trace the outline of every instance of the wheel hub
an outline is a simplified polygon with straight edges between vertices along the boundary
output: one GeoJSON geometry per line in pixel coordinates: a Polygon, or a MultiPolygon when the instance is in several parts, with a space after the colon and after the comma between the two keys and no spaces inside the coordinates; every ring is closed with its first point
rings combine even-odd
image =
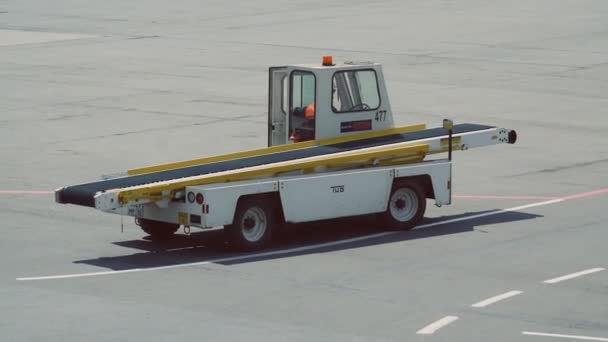
{"type": "Polygon", "coordinates": [[[256,207],[250,207],[245,213],[240,224],[243,236],[246,240],[252,242],[256,242],[263,238],[267,228],[267,221],[266,214],[262,208],[256,207]]]}
{"type": "Polygon", "coordinates": [[[389,209],[392,216],[396,221],[403,222],[407,222],[415,217],[416,213],[418,209],[418,200],[417,195],[413,189],[405,187],[396,190],[392,195],[390,201],[390,207],[389,209]]]}
{"type": "Polygon", "coordinates": [[[255,219],[251,217],[246,217],[243,223],[244,228],[247,229],[252,229],[255,225],[256,224],[255,219]]]}

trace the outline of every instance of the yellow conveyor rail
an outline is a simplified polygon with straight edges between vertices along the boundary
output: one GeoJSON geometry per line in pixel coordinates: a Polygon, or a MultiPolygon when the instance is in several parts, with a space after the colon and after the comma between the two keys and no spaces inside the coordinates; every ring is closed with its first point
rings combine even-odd
{"type": "Polygon", "coordinates": [[[416,124],[395,128],[368,132],[360,133],[344,136],[308,141],[298,143],[282,145],[239,152],[209,157],[176,162],[131,169],[127,171],[128,175],[135,175],[168,170],[204,164],[257,156],[262,155],[306,148],[324,145],[331,145],[346,142],[408,132],[426,129],[426,124],[416,124]]]}
{"type": "Polygon", "coordinates": [[[188,186],[192,186],[245,180],[294,171],[314,169],[318,167],[340,167],[367,166],[376,164],[383,165],[389,165],[392,161],[400,163],[422,161],[429,150],[429,144],[405,145],[401,144],[369,148],[287,161],[221,172],[166,181],[119,189],[115,189],[107,191],[116,193],[120,204],[139,201],[155,201],[175,198],[175,194],[188,186]]]}

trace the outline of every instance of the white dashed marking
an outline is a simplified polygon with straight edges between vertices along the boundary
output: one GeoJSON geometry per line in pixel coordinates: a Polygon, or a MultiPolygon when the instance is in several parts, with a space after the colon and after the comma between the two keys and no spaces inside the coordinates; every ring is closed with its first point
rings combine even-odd
{"type": "Polygon", "coordinates": [[[593,268],[591,269],[590,269],[574,273],[550,279],[543,281],[545,282],[543,283],[552,284],[579,277],[582,276],[598,272],[605,270],[604,268],[593,268]]]}
{"type": "Polygon", "coordinates": [[[481,301],[472,305],[472,307],[479,308],[485,307],[495,303],[515,296],[523,293],[523,291],[519,291],[515,290],[514,291],[510,291],[481,301]]]}
{"type": "Polygon", "coordinates": [[[563,338],[577,340],[601,341],[608,341],[608,338],[596,337],[585,336],[575,335],[571,335],[555,334],[551,333],[533,332],[529,332],[525,331],[521,333],[524,335],[539,336],[548,337],[563,338]]]}
{"type": "Polygon", "coordinates": [[[436,331],[449,324],[459,319],[459,317],[455,316],[446,316],[428,325],[421,329],[416,332],[417,334],[428,335],[434,334],[436,331]]]}

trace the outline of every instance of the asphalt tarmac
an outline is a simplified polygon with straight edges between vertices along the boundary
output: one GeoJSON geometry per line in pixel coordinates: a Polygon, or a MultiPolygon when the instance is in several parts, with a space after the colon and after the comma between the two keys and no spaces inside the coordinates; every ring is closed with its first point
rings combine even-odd
{"type": "Polygon", "coordinates": [[[119,1],[81,2],[59,1],[7,1],[0,3],[0,341],[370,341],[608,341],[608,175],[608,3],[604,1],[333,1],[280,2],[276,1],[119,1]],[[90,181],[135,167],[207,156],[266,146],[267,67],[277,65],[320,62],[323,54],[332,54],[335,60],[371,60],[382,63],[396,123],[439,126],[443,118],[517,129],[519,142],[455,153],[453,206],[440,208],[429,207],[423,226],[409,232],[383,233],[369,217],[294,226],[278,238],[271,250],[249,255],[233,253],[226,245],[221,231],[197,231],[186,237],[182,230],[172,242],[154,243],[130,220],[110,215],[89,208],[55,204],[51,192],[58,187],[90,181]]]}

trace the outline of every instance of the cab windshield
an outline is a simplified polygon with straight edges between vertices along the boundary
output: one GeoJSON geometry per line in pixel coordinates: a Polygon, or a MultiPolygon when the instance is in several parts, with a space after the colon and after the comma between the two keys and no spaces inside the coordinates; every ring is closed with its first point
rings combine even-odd
{"type": "Polygon", "coordinates": [[[375,71],[371,70],[358,70],[354,71],[348,71],[336,72],[333,77],[332,86],[333,91],[332,98],[332,110],[337,113],[353,112],[374,110],[378,108],[380,104],[377,79],[375,71]]]}

